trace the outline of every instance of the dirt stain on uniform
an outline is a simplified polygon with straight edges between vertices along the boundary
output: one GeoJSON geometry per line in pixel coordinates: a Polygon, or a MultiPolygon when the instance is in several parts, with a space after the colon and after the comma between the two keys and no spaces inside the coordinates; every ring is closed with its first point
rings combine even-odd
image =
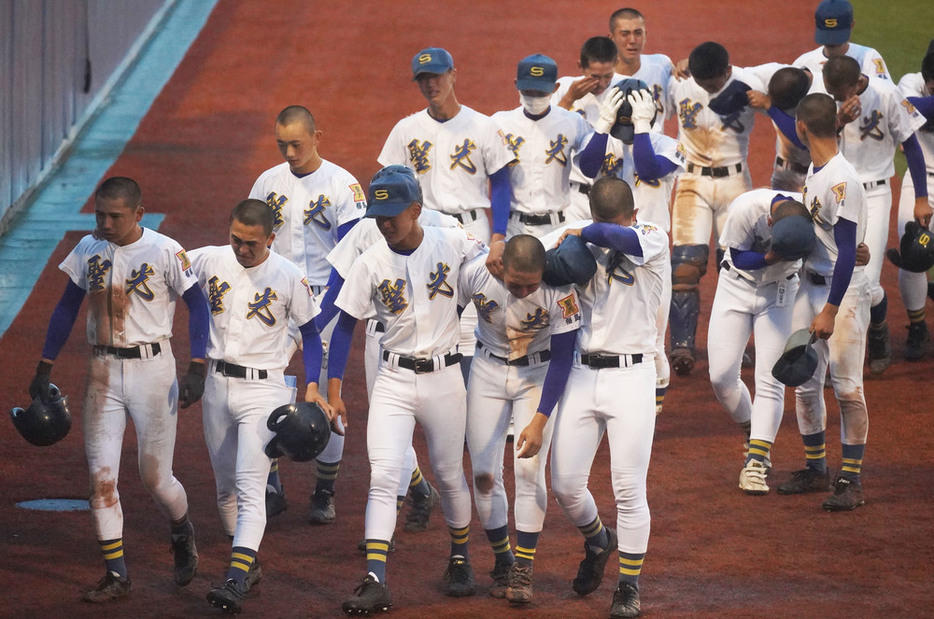
{"type": "Polygon", "coordinates": [[[485,473],[475,476],[475,481],[476,487],[479,492],[486,493],[491,492],[493,488],[494,482],[492,474],[485,473]]]}
{"type": "Polygon", "coordinates": [[[89,502],[91,509],[99,509],[108,508],[116,505],[119,499],[116,489],[116,479],[112,476],[110,467],[104,467],[92,474],[91,489],[91,496],[89,502]]]}

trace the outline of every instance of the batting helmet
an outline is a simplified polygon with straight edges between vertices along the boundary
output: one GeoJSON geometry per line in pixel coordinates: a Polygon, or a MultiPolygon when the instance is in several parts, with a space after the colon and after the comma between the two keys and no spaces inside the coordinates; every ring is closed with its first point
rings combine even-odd
{"type": "Polygon", "coordinates": [[[809,255],[816,245],[816,235],[814,231],[814,226],[810,219],[801,215],[788,215],[774,222],[772,229],[771,249],[785,260],[791,261],[805,258],[809,255]]]}
{"type": "Polygon", "coordinates": [[[934,266],[934,240],[930,231],[920,226],[916,221],[912,220],[906,224],[905,231],[900,240],[900,251],[891,247],[886,254],[893,263],[900,268],[910,272],[924,272],[934,266]]]}
{"type": "Polygon", "coordinates": [[[422,203],[422,192],[420,184],[415,172],[406,166],[396,164],[385,167],[376,173],[371,180],[368,192],[368,208],[366,212],[366,217],[392,217],[399,214],[414,202],[422,203]]]}
{"type": "Polygon", "coordinates": [[[287,456],[298,462],[305,462],[316,458],[327,446],[330,436],[330,424],[326,414],[317,404],[308,402],[299,402],[284,405],[277,408],[272,412],[267,421],[267,427],[276,434],[265,447],[265,454],[272,459],[287,456]]]}
{"type": "MultiPolygon", "coordinates": [[[[625,94],[622,104],[618,110],[616,121],[610,131],[610,135],[622,141],[627,144],[632,144],[634,139],[634,127],[631,119],[632,111],[632,106],[628,100],[628,96],[634,91],[643,90],[651,92],[648,86],[644,81],[633,78],[627,78],[622,80],[614,85],[619,91],[625,94]]],[[[651,122],[654,123],[657,115],[657,109],[656,113],[651,122]]]]}
{"type": "Polygon", "coordinates": [[[814,375],[818,361],[817,353],[812,346],[816,336],[805,328],[794,332],[787,341],[783,353],[772,368],[772,376],[788,387],[796,387],[804,383],[814,375]]]}
{"type": "Polygon", "coordinates": [[[14,425],[19,433],[30,443],[37,446],[47,446],[55,444],[68,434],[72,426],[71,415],[67,405],[67,399],[55,384],[50,384],[49,389],[50,397],[48,403],[43,403],[39,395],[35,398],[30,406],[25,410],[19,407],[13,408],[10,414],[14,425]]]}
{"type": "Polygon", "coordinates": [[[545,283],[554,286],[565,286],[573,284],[584,285],[593,277],[597,269],[597,263],[586,242],[579,236],[569,234],[557,248],[551,249],[546,252],[546,265],[542,278],[545,283]]]}

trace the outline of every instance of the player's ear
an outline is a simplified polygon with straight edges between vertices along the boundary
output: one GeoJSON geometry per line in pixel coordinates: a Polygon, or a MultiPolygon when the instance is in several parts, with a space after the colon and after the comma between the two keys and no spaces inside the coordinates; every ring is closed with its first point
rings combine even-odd
{"type": "Polygon", "coordinates": [[[145,212],[145,208],[141,204],[136,207],[134,214],[134,218],[137,223],[140,222],[145,212]]]}
{"type": "Polygon", "coordinates": [[[276,236],[275,232],[271,232],[266,241],[266,246],[267,248],[271,248],[271,246],[276,236]]]}

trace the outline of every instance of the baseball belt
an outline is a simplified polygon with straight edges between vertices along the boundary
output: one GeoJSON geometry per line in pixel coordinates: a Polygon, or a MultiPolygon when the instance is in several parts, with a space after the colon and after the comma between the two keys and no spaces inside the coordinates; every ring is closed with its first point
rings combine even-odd
{"type": "Polygon", "coordinates": [[[533,364],[542,363],[550,360],[550,350],[544,350],[537,353],[528,354],[524,356],[514,359],[509,359],[492,353],[478,340],[476,349],[483,350],[486,355],[508,366],[519,367],[526,367],[533,364]]]}
{"type": "Polygon", "coordinates": [[[806,273],[806,277],[813,285],[822,286],[828,285],[830,281],[830,277],[821,275],[815,272],[807,271],[806,273]]]}
{"type": "Polygon", "coordinates": [[[566,220],[563,212],[548,213],[540,215],[535,215],[523,212],[513,211],[510,215],[510,219],[516,219],[524,224],[537,226],[562,223],[566,220]]]}
{"type": "Polygon", "coordinates": [[[465,225],[471,222],[476,221],[479,217],[478,213],[479,209],[473,209],[473,210],[456,213],[452,213],[452,216],[458,219],[461,224],[465,225]]]}
{"type": "Polygon", "coordinates": [[[442,357],[426,358],[418,358],[398,355],[387,350],[383,350],[382,355],[383,360],[394,364],[401,368],[410,370],[418,374],[428,373],[459,363],[463,356],[461,353],[450,353],[446,354],[442,357]]]}
{"type": "Polygon", "coordinates": [[[580,183],[572,183],[572,185],[576,185],[576,190],[580,193],[589,196],[591,189],[591,185],[584,184],[580,183]]]}
{"type": "Polygon", "coordinates": [[[581,364],[588,366],[592,369],[630,367],[636,364],[642,363],[643,358],[643,354],[638,353],[630,355],[613,355],[591,354],[581,354],[580,357],[581,364]]]}
{"type": "Polygon", "coordinates": [[[790,169],[795,172],[801,174],[807,174],[808,170],[808,166],[803,165],[799,163],[785,160],[781,157],[776,157],[775,164],[780,167],[790,169]]]}
{"type": "Polygon", "coordinates": [[[696,173],[702,176],[708,176],[717,178],[730,176],[732,174],[741,172],[743,168],[742,164],[740,163],[728,166],[716,167],[710,167],[698,166],[688,162],[687,169],[688,173],[696,173]]]}
{"type": "Polygon", "coordinates": [[[158,343],[144,344],[139,346],[127,348],[120,348],[109,346],[98,345],[94,346],[94,353],[98,355],[109,354],[122,359],[132,359],[151,358],[156,356],[161,353],[161,345],[158,343]]]}
{"type": "MultiPolygon", "coordinates": [[[[741,274],[739,269],[735,269],[727,260],[721,261],[721,268],[729,277],[746,282],[753,286],[762,285],[767,285],[775,282],[761,282],[761,284],[757,284],[757,282],[741,274]]],[[[798,272],[794,272],[785,277],[784,279],[789,281],[795,278],[798,272]]]]}
{"type": "Polygon", "coordinates": [[[885,185],[887,182],[886,178],[879,180],[863,183],[864,189],[867,191],[869,191],[876,187],[885,185]]]}
{"type": "Polygon", "coordinates": [[[249,368],[235,364],[222,361],[216,361],[216,367],[214,371],[227,377],[231,377],[244,379],[249,376],[252,379],[263,380],[267,378],[268,374],[267,370],[249,368]]]}

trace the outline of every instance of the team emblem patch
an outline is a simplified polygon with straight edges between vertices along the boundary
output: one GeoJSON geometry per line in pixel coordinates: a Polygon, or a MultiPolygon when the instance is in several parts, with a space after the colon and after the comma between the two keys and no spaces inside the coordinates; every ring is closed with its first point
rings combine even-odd
{"type": "Polygon", "coordinates": [[[181,250],[174,255],[179,259],[183,271],[188,271],[191,267],[191,263],[185,251],[186,250],[181,250]]]}
{"type": "Polygon", "coordinates": [[[355,202],[366,202],[366,197],[364,191],[359,183],[355,183],[349,186],[349,188],[353,194],[353,198],[355,202]]]}
{"type": "Polygon", "coordinates": [[[579,308],[575,301],[575,295],[572,294],[558,300],[557,303],[562,311],[562,317],[565,319],[569,319],[579,313],[579,308]]]}
{"type": "Polygon", "coordinates": [[[638,227],[642,235],[647,235],[658,231],[658,228],[656,226],[649,224],[639,224],[638,227]]]}
{"type": "Polygon", "coordinates": [[[309,297],[313,297],[314,293],[309,283],[308,282],[306,277],[303,277],[301,280],[302,285],[304,286],[307,292],[309,297]]]}
{"type": "Polygon", "coordinates": [[[125,280],[127,287],[126,292],[127,296],[133,293],[137,294],[141,298],[146,301],[153,301],[154,295],[148,285],[148,280],[155,272],[148,263],[142,263],[139,270],[132,270],[130,278],[125,280]]]}
{"type": "Polygon", "coordinates": [[[844,182],[833,186],[831,190],[838,205],[844,203],[846,196],[846,183],[844,182]]]}
{"type": "Polygon", "coordinates": [[[272,326],[276,324],[276,319],[271,310],[271,302],[277,299],[277,295],[270,287],[266,287],[262,294],[257,292],[254,296],[254,302],[248,302],[248,308],[247,319],[257,318],[268,326],[272,326]]]}

